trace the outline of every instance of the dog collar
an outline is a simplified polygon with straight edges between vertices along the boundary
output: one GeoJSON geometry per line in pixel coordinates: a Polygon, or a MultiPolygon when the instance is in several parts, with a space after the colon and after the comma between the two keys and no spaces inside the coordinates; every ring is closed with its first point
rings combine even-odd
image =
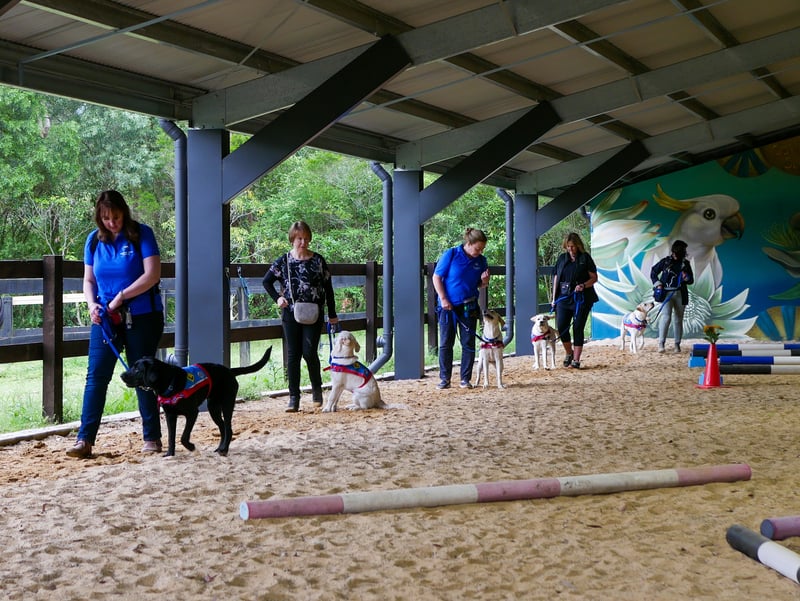
{"type": "Polygon", "coordinates": [[[549,334],[539,334],[531,337],[531,342],[537,342],[540,340],[547,338],[549,334]]]}
{"type": "MultiPolygon", "coordinates": [[[[360,376],[365,381],[358,387],[360,388],[366,385],[366,384],[373,376],[372,372],[370,371],[368,367],[357,361],[350,365],[345,365],[332,362],[328,367],[324,368],[324,371],[340,372],[349,373],[360,376]]],[[[336,358],[346,358],[344,357],[333,357],[336,358]]]]}
{"type": "Polygon", "coordinates": [[[183,389],[174,393],[169,388],[164,392],[172,394],[167,396],[158,395],[158,401],[159,405],[176,405],[182,400],[191,397],[204,387],[208,387],[208,395],[211,389],[212,381],[206,370],[200,364],[196,364],[181,368],[186,374],[185,384],[183,389]]]}
{"type": "Polygon", "coordinates": [[[502,340],[498,339],[493,339],[485,341],[481,344],[481,348],[503,348],[504,346],[502,340]]]}

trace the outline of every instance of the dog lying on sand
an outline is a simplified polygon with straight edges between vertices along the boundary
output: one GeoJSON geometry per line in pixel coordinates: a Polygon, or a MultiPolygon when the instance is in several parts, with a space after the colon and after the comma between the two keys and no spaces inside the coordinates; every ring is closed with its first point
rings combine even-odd
{"type": "Polygon", "coordinates": [[[219,429],[220,442],[215,451],[221,455],[227,455],[233,433],[231,424],[238,387],[237,376],[258,371],[265,366],[271,355],[270,346],[259,361],[250,366],[235,368],[213,363],[199,363],[184,368],[163,362],[152,357],[144,357],[138,360],[126,371],[121,374],[121,379],[130,388],[137,387],[154,391],[165,414],[168,431],[168,449],[164,456],[175,456],[177,416],[184,415],[186,422],[181,438],[181,444],[190,451],[195,451],[195,445],[190,441],[191,433],[199,413],[200,404],[207,400],[208,413],[219,429]]]}

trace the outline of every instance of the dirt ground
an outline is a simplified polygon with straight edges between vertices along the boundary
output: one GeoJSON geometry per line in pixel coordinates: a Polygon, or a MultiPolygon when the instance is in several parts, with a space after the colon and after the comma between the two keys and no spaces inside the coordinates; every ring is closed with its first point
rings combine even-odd
{"type": "MultiPolygon", "coordinates": [[[[725,387],[702,391],[695,386],[703,370],[687,368],[688,353],[657,355],[650,340],[642,353],[633,355],[605,342],[586,345],[582,369],[533,370],[531,357],[506,358],[506,389],[436,390],[435,376],[413,381],[381,381],[383,399],[408,408],[324,414],[303,397],[301,414],[284,413],[285,397],[238,404],[234,419],[235,436],[228,458],[215,455],[217,432],[207,415],[201,415],[195,430],[196,453],[179,449],[175,458],[142,455],[139,420],[103,424],[93,458],[79,461],[65,456],[75,433],[0,447],[0,548],[0,598],[13,600],[94,599],[422,600],[507,599],[654,600],[797,599],[800,589],[793,581],[733,550],[725,541],[726,528],[737,523],[757,531],[763,518],[800,514],[797,425],[798,376],[726,376],[725,387]],[[749,481],[572,497],[245,521],[238,516],[243,501],[524,479],[719,465],[746,462],[753,471],[749,481]]],[[[800,553],[800,542],[791,539],[781,544],[800,553]]]]}

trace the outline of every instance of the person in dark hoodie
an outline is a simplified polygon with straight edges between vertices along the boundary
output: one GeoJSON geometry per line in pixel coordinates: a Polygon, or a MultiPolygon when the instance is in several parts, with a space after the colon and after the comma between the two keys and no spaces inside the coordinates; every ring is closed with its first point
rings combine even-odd
{"type": "Polygon", "coordinates": [[[650,277],[655,288],[660,288],[664,291],[665,295],[659,315],[658,328],[658,352],[664,353],[667,334],[672,323],[674,331],[674,353],[681,353],[680,345],[682,340],[684,311],[688,303],[688,290],[687,285],[694,283],[692,267],[687,257],[687,243],[681,240],[675,240],[671,247],[671,254],[657,262],[651,269],[650,277]]]}

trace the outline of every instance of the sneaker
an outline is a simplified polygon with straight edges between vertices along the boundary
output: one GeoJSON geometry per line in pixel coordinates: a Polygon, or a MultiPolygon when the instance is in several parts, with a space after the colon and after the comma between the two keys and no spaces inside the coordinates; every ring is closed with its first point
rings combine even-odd
{"type": "Polygon", "coordinates": [[[573,360],[573,355],[571,354],[567,354],[563,362],[563,366],[566,367],[570,367],[571,364],[573,360]]]}
{"type": "Polygon", "coordinates": [[[450,387],[450,382],[442,380],[437,386],[437,389],[442,390],[451,388],[450,387]]]}
{"type": "Polygon", "coordinates": [[[663,345],[659,345],[658,349],[658,353],[665,353],[665,347],[663,345]]]}
{"type": "Polygon", "coordinates": [[[473,385],[468,381],[462,381],[460,384],[460,388],[465,389],[472,389],[473,387],[473,385]]]}
{"type": "Polygon", "coordinates": [[[580,361],[574,361],[574,359],[571,363],[570,368],[576,369],[580,369],[581,367],[580,361]]]}
{"type": "Polygon", "coordinates": [[[673,353],[677,354],[681,353],[681,349],[679,344],[677,344],[674,346],[673,353]]]}
{"type": "Polygon", "coordinates": [[[162,452],[162,444],[160,440],[155,441],[145,441],[142,449],[142,453],[158,453],[162,452]]]}
{"type": "Polygon", "coordinates": [[[72,448],[66,451],[67,456],[71,457],[80,458],[87,458],[91,456],[92,449],[92,445],[83,440],[78,440],[72,448]]]}

